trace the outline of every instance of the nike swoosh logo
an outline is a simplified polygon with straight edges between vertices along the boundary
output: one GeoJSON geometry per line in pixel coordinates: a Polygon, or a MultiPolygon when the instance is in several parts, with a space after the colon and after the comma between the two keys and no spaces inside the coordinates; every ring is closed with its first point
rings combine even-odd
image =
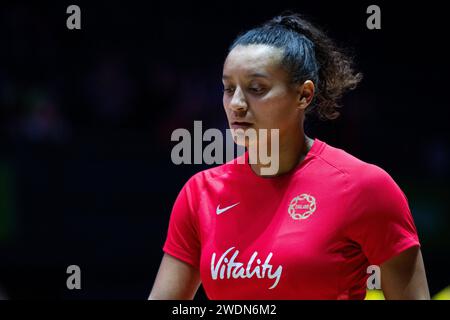
{"type": "Polygon", "coordinates": [[[232,208],[239,204],[241,202],[237,202],[239,203],[236,203],[232,205],[221,209],[219,204],[217,207],[216,210],[216,214],[219,215],[232,208]]]}

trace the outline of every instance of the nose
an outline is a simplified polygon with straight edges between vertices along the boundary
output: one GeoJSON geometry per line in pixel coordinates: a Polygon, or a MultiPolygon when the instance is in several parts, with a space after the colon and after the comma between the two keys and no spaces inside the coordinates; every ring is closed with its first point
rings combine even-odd
{"type": "Polygon", "coordinates": [[[248,107],[247,103],[246,98],[242,91],[238,86],[235,90],[235,91],[229,104],[230,109],[234,111],[246,111],[248,107]]]}

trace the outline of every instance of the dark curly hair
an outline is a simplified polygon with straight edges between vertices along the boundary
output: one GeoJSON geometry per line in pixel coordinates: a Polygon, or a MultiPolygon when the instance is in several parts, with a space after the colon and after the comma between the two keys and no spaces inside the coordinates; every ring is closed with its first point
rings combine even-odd
{"type": "Polygon", "coordinates": [[[346,54],[322,31],[307,21],[300,14],[285,12],[263,24],[238,36],[229,48],[229,52],[235,47],[239,45],[264,44],[283,49],[283,58],[281,63],[290,76],[293,83],[302,83],[308,79],[313,81],[316,87],[316,93],[312,102],[306,110],[307,115],[315,112],[321,120],[331,120],[338,117],[339,113],[336,109],[341,106],[337,103],[344,92],[355,88],[362,78],[362,74],[354,71],[352,58],[346,54]]]}

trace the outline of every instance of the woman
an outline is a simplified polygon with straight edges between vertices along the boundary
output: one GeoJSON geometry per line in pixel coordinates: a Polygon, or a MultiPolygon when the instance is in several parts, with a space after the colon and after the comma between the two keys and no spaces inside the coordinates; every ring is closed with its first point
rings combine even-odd
{"type": "MultiPolygon", "coordinates": [[[[162,261],[149,299],[193,299],[201,282],[209,299],[365,299],[368,266],[377,264],[381,271],[381,286],[386,299],[430,299],[417,232],[404,194],[388,174],[379,167],[364,162],[339,149],[305,135],[303,123],[307,114],[315,112],[322,118],[333,119],[337,117],[337,101],[346,90],[354,88],[362,77],[353,70],[351,60],[338,50],[326,35],[297,14],[284,14],[239,36],[231,46],[223,68],[224,95],[223,102],[230,128],[244,130],[279,129],[278,172],[270,176],[262,175],[262,169],[267,166],[257,159],[252,163],[248,151],[244,154],[245,164],[230,163],[197,173],[183,187],[173,207],[162,261]]],[[[247,148],[258,139],[237,139],[247,148]]]]}

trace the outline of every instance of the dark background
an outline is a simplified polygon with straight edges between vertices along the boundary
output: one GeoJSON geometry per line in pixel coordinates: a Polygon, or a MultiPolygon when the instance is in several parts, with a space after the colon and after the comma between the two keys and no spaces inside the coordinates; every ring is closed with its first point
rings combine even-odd
{"type": "Polygon", "coordinates": [[[175,143],[169,139],[174,128],[193,130],[193,120],[203,120],[203,128],[226,128],[226,119],[222,107],[221,69],[227,48],[237,34],[288,9],[302,13],[324,28],[337,43],[354,51],[357,67],[365,76],[359,88],[343,97],[341,117],[332,123],[309,119],[305,132],[364,160],[381,166],[395,179],[407,196],[420,235],[431,295],[450,285],[449,125],[448,80],[448,17],[440,1],[427,1],[425,6],[405,1],[395,5],[379,1],[343,1],[199,2],[63,1],[31,3],[18,1],[0,4],[0,292],[8,299],[147,299],[159,265],[171,207],[181,187],[192,174],[208,167],[203,165],[173,165],[169,154],[175,143]],[[81,267],[82,290],[69,291],[66,287],[66,267],[73,264],[81,267]],[[380,5],[382,30],[366,29],[366,8],[372,4],[380,5]],[[66,8],[73,3],[81,7],[81,30],[68,30],[66,8]]]}

